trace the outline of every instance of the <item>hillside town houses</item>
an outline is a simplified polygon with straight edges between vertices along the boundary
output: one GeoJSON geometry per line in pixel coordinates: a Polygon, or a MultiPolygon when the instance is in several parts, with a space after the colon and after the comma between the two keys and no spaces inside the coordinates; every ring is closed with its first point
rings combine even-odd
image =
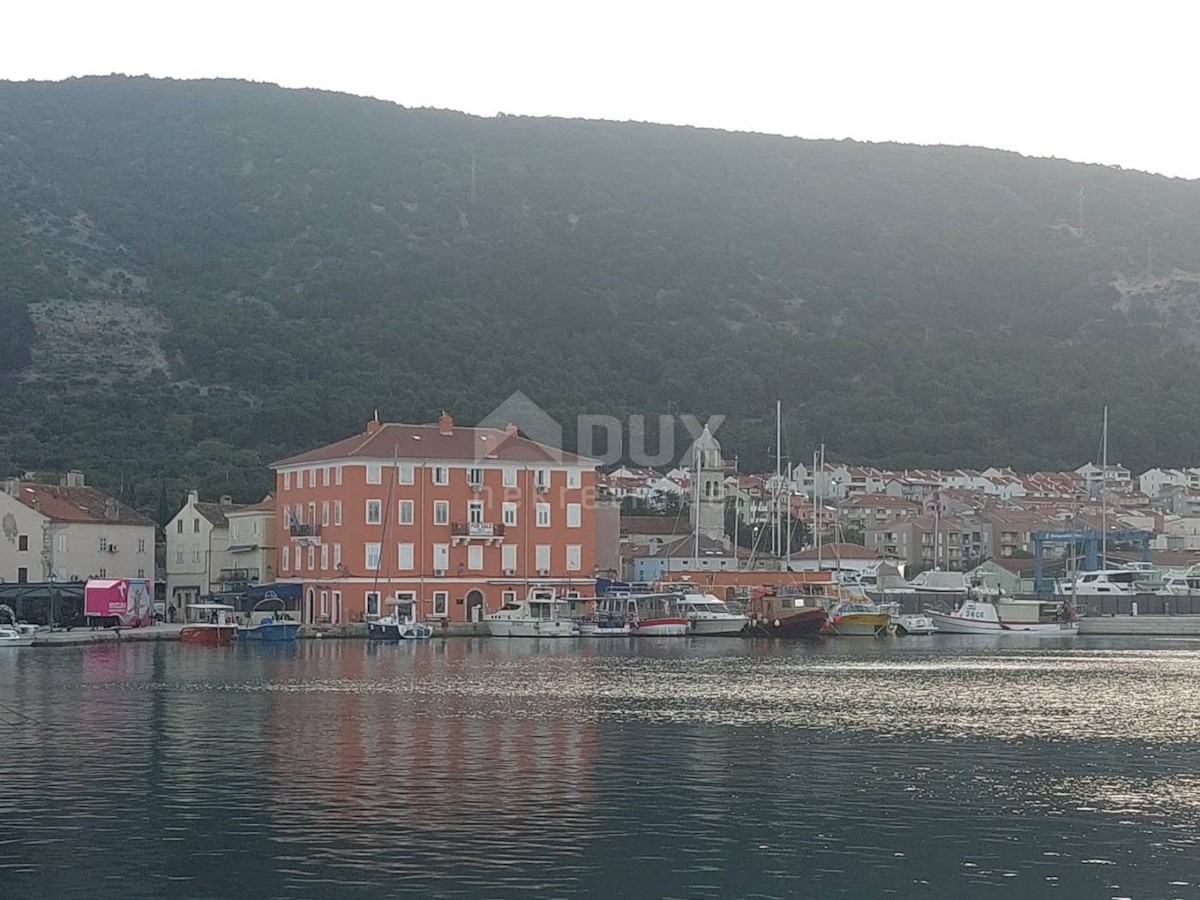
{"type": "Polygon", "coordinates": [[[780,474],[739,472],[707,429],[675,468],[622,465],[602,473],[596,461],[532,440],[513,428],[462,427],[447,413],[428,425],[369,421],[358,434],[273,462],[274,489],[255,504],[202,496],[194,489],[162,529],[162,568],[156,574],[154,521],[69,471],[56,485],[25,477],[0,484],[0,583],[76,581],[92,578],[157,578],[164,610],[179,618],[190,603],[269,585],[286,586],[298,597],[305,622],[351,623],[385,615],[395,603],[414,603],[423,619],[473,622],[519,596],[529,582],[544,578],[584,589],[599,575],[651,582],[680,574],[777,565],[797,572],[835,565],[850,568],[887,563],[901,571],[986,569],[997,582],[1022,584],[1037,533],[1101,528],[1151,531],[1153,552],[1174,559],[1200,558],[1200,468],[1152,468],[1137,476],[1120,464],[1024,474],[1003,466],[983,469],[884,469],[838,462],[794,466],[780,474]]]}

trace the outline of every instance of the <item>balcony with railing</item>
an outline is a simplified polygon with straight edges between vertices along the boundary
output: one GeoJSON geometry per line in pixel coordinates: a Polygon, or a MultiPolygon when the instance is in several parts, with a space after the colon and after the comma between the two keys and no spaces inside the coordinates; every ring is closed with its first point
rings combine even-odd
{"type": "Polygon", "coordinates": [[[463,543],[475,540],[481,540],[487,542],[501,542],[505,535],[505,525],[501,523],[477,522],[452,522],[451,527],[451,534],[455,543],[463,543]]]}
{"type": "Polygon", "coordinates": [[[251,568],[222,569],[218,577],[223,591],[242,591],[248,589],[259,582],[259,570],[256,566],[251,568]]]}
{"type": "Polygon", "coordinates": [[[321,526],[315,522],[311,523],[304,523],[292,522],[289,526],[289,534],[292,538],[297,539],[302,543],[320,543],[321,526]]]}

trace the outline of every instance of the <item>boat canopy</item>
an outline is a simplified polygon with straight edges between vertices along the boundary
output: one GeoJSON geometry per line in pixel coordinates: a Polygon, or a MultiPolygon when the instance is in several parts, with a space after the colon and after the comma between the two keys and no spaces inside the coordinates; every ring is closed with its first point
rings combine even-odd
{"type": "Polygon", "coordinates": [[[212,611],[215,610],[223,610],[230,611],[234,609],[232,605],[213,603],[196,603],[187,605],[187,609],[206,610],[212,611]]]}
{"type": "Polygon", "coordinates": [[[286,601],[294,601],[298,603],[302,598],[302,583],[285,582],[253,586],[243,593],[248,600],[255,602],[273,597],[286,601]]]}

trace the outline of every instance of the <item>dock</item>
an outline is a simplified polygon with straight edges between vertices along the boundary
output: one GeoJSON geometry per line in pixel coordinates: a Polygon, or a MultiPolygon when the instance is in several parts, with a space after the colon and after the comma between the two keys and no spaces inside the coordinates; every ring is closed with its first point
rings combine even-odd
{"type": "Polygon", "coordinates": [[[1116,615],[1112,616],[1088,616],[1080,619],[1078,632],[1082,636],[1096,635],[1111,636],[1155,636],[1200,637],[1200,615],[1116,615]]]}

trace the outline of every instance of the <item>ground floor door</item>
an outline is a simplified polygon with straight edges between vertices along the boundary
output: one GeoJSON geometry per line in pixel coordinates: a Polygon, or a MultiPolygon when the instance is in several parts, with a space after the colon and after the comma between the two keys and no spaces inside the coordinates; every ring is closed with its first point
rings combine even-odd
{"type": "Polygon", "coordinates": [[[466,621],[471,622],[478,622],[482,621],[484,612],[484,597],[481,591],[476,589],[468,592],[465,603],[466,613],[466,621]]]}

